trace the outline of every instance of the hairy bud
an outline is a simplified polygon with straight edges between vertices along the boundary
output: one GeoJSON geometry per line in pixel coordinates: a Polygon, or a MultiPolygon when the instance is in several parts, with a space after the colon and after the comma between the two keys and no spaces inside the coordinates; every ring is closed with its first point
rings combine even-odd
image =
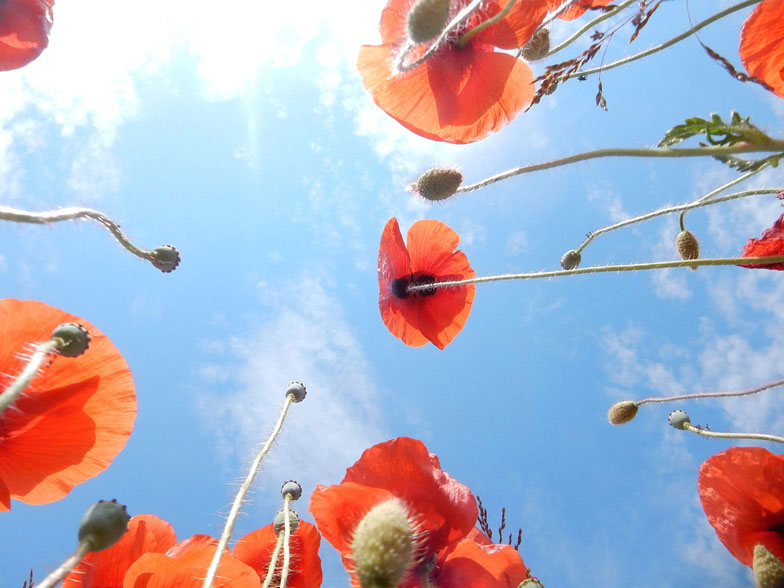
{"type": "MultiPolygon", "coordinates": [[[[681,258],[685,260],[699,259],[699,244],[697,239],[694,234],[686,230],[682,230],[676,237],[675,243],[676,249],[681,258]]],[[[698,266],[690,266],[692,270],[696,270],[698,266]]]]}
{"type": "Polygon", "coordinates": [[[756,587],[759,588],[781,588],[784,584],[784,564],[765,547],[761,544],[757,544],[754,548],[752,565],[756,587]]]}
{"type": "Polygon", "coordinates": [[[619,425],[624,424],[632,420],[636,415],[638,411],[638,405],[635,401],[624,400],[616,403],[610,407],[607,416],[609,422],[614,425],[619,425]]]}
{"type": "Polygon", "coordinates": [[[423,173],[409,189],[426,199],[432,201],[438,201],[443,200],[455,194],[461,184],[463,179],[462,175],[459,171],[448,168],[433,168],[423,173]]]}
{"type": "Polygon", "coordinates": [[[533,36],[524,46],[521,53],[522,57],[527,61],[536,61],[545,57],[549,51],[550,47],[550,38],[549,29],[544,28],[535,33],[533,36]]]}
{"type": "Polygon", "coordinates": [[[407,19],[407,31],[410,39],[415,43],[420,43],[431,40],[439,35],[446,25],[449,15],[449,0],[417,0],[410,9],[407,19]]]}

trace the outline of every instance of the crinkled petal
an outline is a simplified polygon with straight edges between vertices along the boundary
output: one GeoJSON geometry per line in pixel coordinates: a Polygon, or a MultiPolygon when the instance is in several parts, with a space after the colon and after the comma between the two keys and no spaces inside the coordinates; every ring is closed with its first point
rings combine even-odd
{"type": "Polygon", "coordinates": [[[364,46],[359,49],[358,67],[364,86],[378,106],[408,129],[426,138],[460,144],[477,141],[502,128],[531,103],[535,90],[533,73],[526,63],[505,53],[495,52],[488,46],[469,43],[462,50],[454,46],[444,49],[421,65],[404,73],[392,73],[395,45],[364,46]]]}
{"type": "Polygon", "coordinates": [[[48,37],[52,23],[52,12],[53,0],[6,0],[0,4],[0,71],[16,69],[22,67],[38,57],[48,44],[48,37]]]}
{"type": "Polygon", "coordinates": [[[166,556],[172,558],[180,558],[185,554],[195,549],[207,546],[217,546],[218,540],[209,535],[203,534],[195,534],[189,538],[181,541],[170,547],[165,553],[166,556]]]}
{"type": "Polygon", "coordinates": [[[743,64],[749,74],[765,82],[777,96],[784,98],[784,0],[765,0],[758,4],[744,23],[742,28],[739,52],[743,64]]]}
{"type": "Polygon", "coordinates": [[[519,553],[509,545],[493,544],[478,531],[476,532],[484,538],[478,542],[469,536],[448,547],[439,554],[434,572],[438,588],[516,588],[527,576],[527,569],[519,553]]]}
{"type": "MultiPolygon", "coordinates": [[[[525,45],[539,26],[544,20],[548,11],[548,0],[516,0],[514,5],[501,21],[490,26],[476,35],[475,40],[504,49],[517,49],[525,45]]],[[[508,0],[501,0],[501,2],[491,2],[482,15],[482,20],[495,15],[507,4],[508,0]]]]}
{"type": "MultiPolygon", "coordinates": [[[[741,252],[741,257],[764,257],[769,256],[784,255],[784,213],[774,222],[773,226],[765,230],[762,234],[761,239],[750,239],[741,252]]],[[[784,270],[784,263],[773,263],[769,264],[751,264],[742,266],[749,268],[759,268],[775,270],[784,270]]]]}
{"type": "MultiPolygon", "coordinates": [[[[577,2],[568,8],[563,14],[559,15],[559,18],[565,20],[573,20],[583,15],[589,8],[605,6],[611,3],[614,0],[577,0],[577,2]]],[[[551,13],[559,7],[567,0],[547,0],[551,13]]]]}

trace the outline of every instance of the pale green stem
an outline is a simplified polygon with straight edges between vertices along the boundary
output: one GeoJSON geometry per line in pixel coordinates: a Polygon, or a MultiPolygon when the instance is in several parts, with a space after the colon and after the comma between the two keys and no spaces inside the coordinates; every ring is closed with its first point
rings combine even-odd
{"type": "Polygon", "coordinates": [[[281,429],[289,408],[294,399],[293,394],[288,394],[286,398],[278,420],[270,436],[253,461],[247,476],[241,485],[232,505],[214,555],[206,574],[203,584],[203,588],[211,588],[222,555],[227,546],[242,504],[260,468],[262,460],[267,454],[281,429]]]}
{"type": "Polygon", "coordinates": [[[58,338],[53,338],[43,343],[37,344],[29,361],[22,372],[0,395],[0,414],[12,404],[27,387],[38,372],[47,356],[54,351],[62,344],[62,340],[58,338]]]}
{"type": "MultiPolygon", "coordinates": [[[[769,166],[769,163],[765,163],[758,168],[758,169],[748,172],[701,197],[695,202],[703,202],[711,199],[718,194],[750,178],[769,166]]],[[[685,215],[687,211],[683,211],[680,216],[679,221],[681,231],[685,230],[684,221],[685,215]]]]}
{"type": "Polygon", "coordinates": [[[704,197],[696,201],[689,203],[665,208],[636,217],[619,222],[592,232],[576,250],[577,253],[582,252],[589,243],[600,235],[629,225],[645,221],[662,215],[674,213],[712,205],[732,200],[756,195],[777,194],[784,188],[777,188],[775,189],[762,189],[748,190],[730,194],[722,197],[706,201],[704,197]]]}
{"type": "Polygon", "coordinates": [[[284,531],[283,552],[284,550],[283,564],[281,572],[281,577],[280,588],[286,588],[287,581],[290,567],[290,549],[291,527],[291,513],[290,509],[291,495],[287,493],[284,498],[284,503],[283,507],[284,515],[284,531]]]}
{"type": "Polygon", "coordinates": [[[120,226],[103,213],[89,208],[73,207],[50,211],[40,212],[33,212],[16,209],[5,206],[0,206],[0,220],[38,224],[47,224],[60,221],[87,218],[94,220],[106,227],[120,244],[127,250],[136,256],[153,262],[156,258],[154,252],[136,247],[121,231],[120,226]]]}
{"type": "Polygon", "coordinates": [[[784,255],[762,257],[714,258],[641,263],[637,264],[597,266],[567,270],[548,271],[499,275],[473,278],[462,280],[448,281],[417,285],[409,285],[407,289],[409,293],[437,288],[498,281],[523,280],[598,273],[661,269],[681,267],[704,266],[751,265],[780,263],[784,262],[784,255]]]}
{"type": "Polygon", "coordinates": [[[549,57],[565,48],[575,41],[584,34],[592,29],[605,20],[614,16],[633,3],[637,2],[639,0],[627,0],[619,5],[613,10],[605,13],[591,21],[581,28],[571,36],[548,52],[543,58],[549,57]]]}
{"type": "Polygon", "coordinates": [[[271,556],[268,570],[262,588],[269,588],[273,579],[281,549],[284,541],[284,535],[278,535],[275,547],[271,556]]]}
{"type": "Polygon", "coordinates": [[[745,0],[745,1],[721,11],[706,19],[679,35],[661,44],[641,52],[595,68],[583,70],[579,70],[573,73],[572,76],[585,76],[603,72],[643,58],[667,48],[687,38],[712,23],[732,13],[758,3],[762,0],[745,0]]]}
{"type": "Polygon", "coordinates": [[[715,432],[699,428],[689,423],[683,423],[683,429],[703,436],[716,438],[729,439],[743,439],[784,443],[784,437],[766,434],[744,433],[715,432]]]}
{"type": "Polygon", "coordinates": [[[637,405],[651,404],[702,398],[738,397],[756,394],[766,390],[784,385],[784,378],[752,389],[740,391],[705,393],[697,393],[680,395],[665,397],[653,397],[647,398],[633,402],[637,405]]]}
{"type": "Polygon", "coordinates": [[[463,193],[479,189],[510,177],[558,167],[588,160],[609,157],[642,157],[665,158],[694,157],[703,157],[761,152],[771,152],[784,151],[784,140],[772,140],[764,145],[757,145],[739,144],[732,146],[718,146],[687,148],[615,148],[601,149],[578,154],[543,163],[519,167],[501,173],[471,185],[458,188],[455,193],[463,193]]]}
{"type": "Polygon", "coordinates": [[[41,582],[35,585],[35,588],[53,588],[69,574],[73,569],[85,556],[90,550],[91,543],[87,540],[79,544],[75,552],[70,556],[57,568],[53,571],[41,582]]]}
{"type": "Polygon", "coordinates": [[[458,47],[464,47],[466,42],[467,42],[474,36],[486,28],[503,19],[515,4],[516,0],[509,0],[502,10],[492,17],[482,22],[462,35],[457,43],[458,47]]]}

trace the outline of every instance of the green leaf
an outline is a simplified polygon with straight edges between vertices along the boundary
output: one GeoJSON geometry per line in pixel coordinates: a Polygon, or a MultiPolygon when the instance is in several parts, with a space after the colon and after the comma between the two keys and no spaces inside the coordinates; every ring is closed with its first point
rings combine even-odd
{"type": "Polygon", "coordinates": [[[763,145],[768,144],[773,140],[749,121],[750,117],[743,118],[734,110],[731,114],[731,120],[728,124],[717,114],[712,114],[710,120],[697,117],[688,118],[683,124],[677,125],[669,130],[658,144],[658,148],[666,148],[692,137],[703,135],[709,144],[713,146],[730,146],[743,142],[755,145],[763,145]]]}
{"type": "Polygon", "coordinates": [[[778,153],[768,157],[756,160],[749,160],[733,156],[723,155],[714,156],[714,158],[724,163],[730,167],[741,172],[757,171],[769,165],[773,167],[777,167],[780,160],[784,157],[784,153],[778,153]]]}

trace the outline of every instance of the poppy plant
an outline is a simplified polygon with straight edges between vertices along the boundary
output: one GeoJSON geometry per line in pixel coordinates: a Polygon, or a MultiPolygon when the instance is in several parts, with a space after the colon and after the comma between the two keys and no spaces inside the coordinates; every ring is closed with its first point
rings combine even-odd
{"type": "MultiPolygon", "coordinates": [[[[784,255],[784,213],[774,222],[773,226],[765,230],[762,234],[761,239],[751,238],[741,252],[741,257],[760,257],[784,255]]],[[[784,270],[784,263],[772,263],[767,264],[746,265],[742,267],[767,269],[776,270],[784,270]]]]}
{"type": "MultiPolygon", "coordinates": [[[[583,15],[588,10],[591,8],[603,7],[609,4],[614,0],[577,0],[559,16],[560,19],[567,20],[573,20],[583,15]]],[[[550,11],[553,12],[568,0],[548,0],[548,6],[550,11]]]]}
{"type": "Polygon", "coordinates": [[[430,289],[408,292],[408,285],[424,285],[441,281],[448,281],[474,278],[475,274],[463,252],[455,249],[459,242],[459,235],[446,225],[436,220],[422,220],[411,225],[404,243],[396,218],[392,218],[387,223],[381,237],[378,262],[379,294],[379,306],[383,322],[392,333],[408,345],[421,346],[429,341],[442,350],[462,329],[470,313],[475,291],[475,284],[430,289]]]}
{"type": "Polygon", "coordinates": [[[310,509],[322,534],[340,553],[356,587],[360,585],[356,573],[352,546],[357,528],[370,511],[382,504],[394,501],[404,505],[411,523],[416,548],[399,588],[417,588],[424,585],[423,577],[429,577],[429,585],[444,588],[477,588],[489,586],[500,588],[515,588],[526,576],[526,569],[518,553],[509,546],[492,545],[482,533],[474,529],[478,512],[474,497],[470,490],[441,469],[438,457],[430,453],[421,441],[400,437],[377,445],[365,451],[357,462],[347,470],[341,484],[327,487],[318,485],[311,498],[310,509]]]}
{"type": "Polygon", "coordinates": [[[777,96],[784,98],[784,0],[765,0],[756,6],[744,23],[741,32],[739,52],[743,64],[749,74],[765,82],[777,96]]]}
{"type": "MultiPolygon", "coordinates": [[[[379,107],[404,126],[418,135],[435,140],[461,144],[476,141],[504,127],[522,110],[531,104],[535,90],[533,73],[525,62],[495,49],[515,49],[524,46],[547,15],[547,0],[518,0],[502,18],[467,40],[460,40],[467,31],[499,14],[511,0],[488,0],[442,41],[430,57],[418,63],[428,50],[425,45],[411,43],[407,30],[407,17],[416,0],[389,0],[382,14],[380,24],[381,46],[361,46],[357,65],[365,88],[379,107]]],[[[469,4],[469,0],[450,0],[449,5],[449,19],[453,18],[469,4]]]]}
{"type": "Polygon", "coordinates": [[[46,504],[63,498],[73,487],[102,472],[125,446],[133,427],[137,406],[131,373],[121,354],[108,338],[86,321],[40,302],[5,299],[0,301],[0,388],[4,389],[14,375],[21,373],[25,365],[24,354],[29,353],[32,345],[49,339],[54,329],[64,323],[78,323],[87,329],[91,338],[89,349],[77,357],[55,357],[32,381],[30,386],[6,409],[0,412],[0,510],[10,510],[10,497],[29,504],[46,504]]]}
{"type": "Polygon", "coordinates": [[[775,455],[762,448],[752,447],[734,447],[711,457],[701,465],[699,473],[699,493],[704,510],[718,537],[728,550],[743,564],[753,566],[755,546],[761,545],[784,563],[784,455],[775,455]]]}
{"type": "Polygon", "coordinates": [[[55,0],[1,0],[0,5],[0,71],[10,70],[20,68],[37,58],[48,45],[48,37],[52,24],[52,7],[55,0]]]}

